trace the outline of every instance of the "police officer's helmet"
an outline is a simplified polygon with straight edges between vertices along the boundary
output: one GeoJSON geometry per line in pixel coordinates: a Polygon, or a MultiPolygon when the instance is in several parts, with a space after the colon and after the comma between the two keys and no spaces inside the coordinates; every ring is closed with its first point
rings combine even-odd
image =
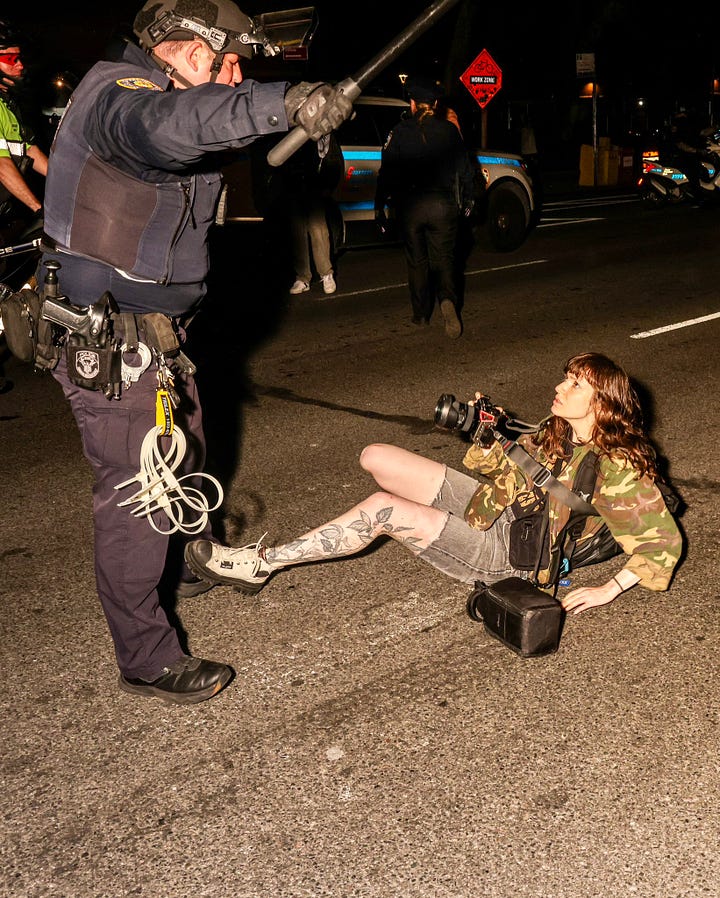
{"type": "Polygon", "coordinates": [[[246,58],[252,58],[255,48],[264,44],[263,36],[248,16],[243,13],[232,0],[148,0],[134,20],[133,30],[143,48],[149,50],[166,40],[185,40],[202,39],[216,54],[235,53],[246,58]]]}

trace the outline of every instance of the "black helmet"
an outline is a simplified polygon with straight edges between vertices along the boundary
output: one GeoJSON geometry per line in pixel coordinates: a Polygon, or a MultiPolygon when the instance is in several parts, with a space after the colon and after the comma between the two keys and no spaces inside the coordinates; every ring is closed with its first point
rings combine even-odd
{"type": "Polygon", "coordinates": [[[253,21],[239,9],[232,0],[148,0],[134,19],[133,30],[143,48],[149,51],[164,40],[183,40],[202,39],[216,54],[235,53],[246,58],[252,58],[255,45],[264,45],[263,35],[257,34],[253,21]]]}

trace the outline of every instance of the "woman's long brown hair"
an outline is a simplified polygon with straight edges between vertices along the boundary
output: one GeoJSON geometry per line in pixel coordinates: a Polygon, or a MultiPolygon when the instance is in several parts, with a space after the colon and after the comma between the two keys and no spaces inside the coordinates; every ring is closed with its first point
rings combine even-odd
{"type": "MultiPolygon", "coordinates": [[[[606,356],[598,353],[584,353],[572,357],[564,367],[565,374],[585,378],[595,391],[594,403],[595,421],[591,439],[601,454],[626,460],[638,473],[656,479],[658,475],[656,453],[644,429],[641,406],[636,392],[626,372],[618,365],[606,356]]],[[[538,443],[550,458],[566,458],[572,431],[570,424],[559,416],[551,415],[539,436],[538,443]]]]}

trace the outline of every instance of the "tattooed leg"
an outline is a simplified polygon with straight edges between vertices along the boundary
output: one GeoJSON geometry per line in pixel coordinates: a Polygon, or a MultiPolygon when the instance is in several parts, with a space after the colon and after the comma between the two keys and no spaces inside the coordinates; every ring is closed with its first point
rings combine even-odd
{"type": "Polygon", "coordinates": [[[264,552],[265,560],[273,570],[290,565],[338,558],[360,552],[381,535],[390,537],[415,554],[422,552],[438,537],[446,522],[447,513],[383,492],[377,492],[344,514],[290,542],[274,547],[265,547],[264,552]]]}

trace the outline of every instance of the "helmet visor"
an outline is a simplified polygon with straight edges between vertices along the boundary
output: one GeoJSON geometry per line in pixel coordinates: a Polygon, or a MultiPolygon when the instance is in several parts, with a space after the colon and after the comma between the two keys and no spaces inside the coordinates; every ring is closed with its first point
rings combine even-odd
{"type": "Polygon", "coordinates": [[[296,47],[309,44],[317,25],[317,18],[314,6],[276,12],[266,13],[252,19],[237,11],[240,21],[235,16],[234,29],[223,24],[209,24],[199,16],[178,13],[175,9],[162,9],[162,4],[158,4],[159,9],[151,7],[147,21],[140,13],[135,22],[135,30],[143,46],[151,48],[165,40],[189,40],[194,35],[206,42],[215,53],[236,53],[250,59],[257,51],[269,56],[278,54],[286,47],[296,47]]]}
{"type": "Polygon", "coordinates": [[[254,22],[256,36],[260,37],[262,42],[262,50],[266,56],[275,55],[285,49],[306,46],[310,44],[318,24],[318,17],[314,7],[304,7],[287,10],[261,14],[255,17],[254,22]]]}

